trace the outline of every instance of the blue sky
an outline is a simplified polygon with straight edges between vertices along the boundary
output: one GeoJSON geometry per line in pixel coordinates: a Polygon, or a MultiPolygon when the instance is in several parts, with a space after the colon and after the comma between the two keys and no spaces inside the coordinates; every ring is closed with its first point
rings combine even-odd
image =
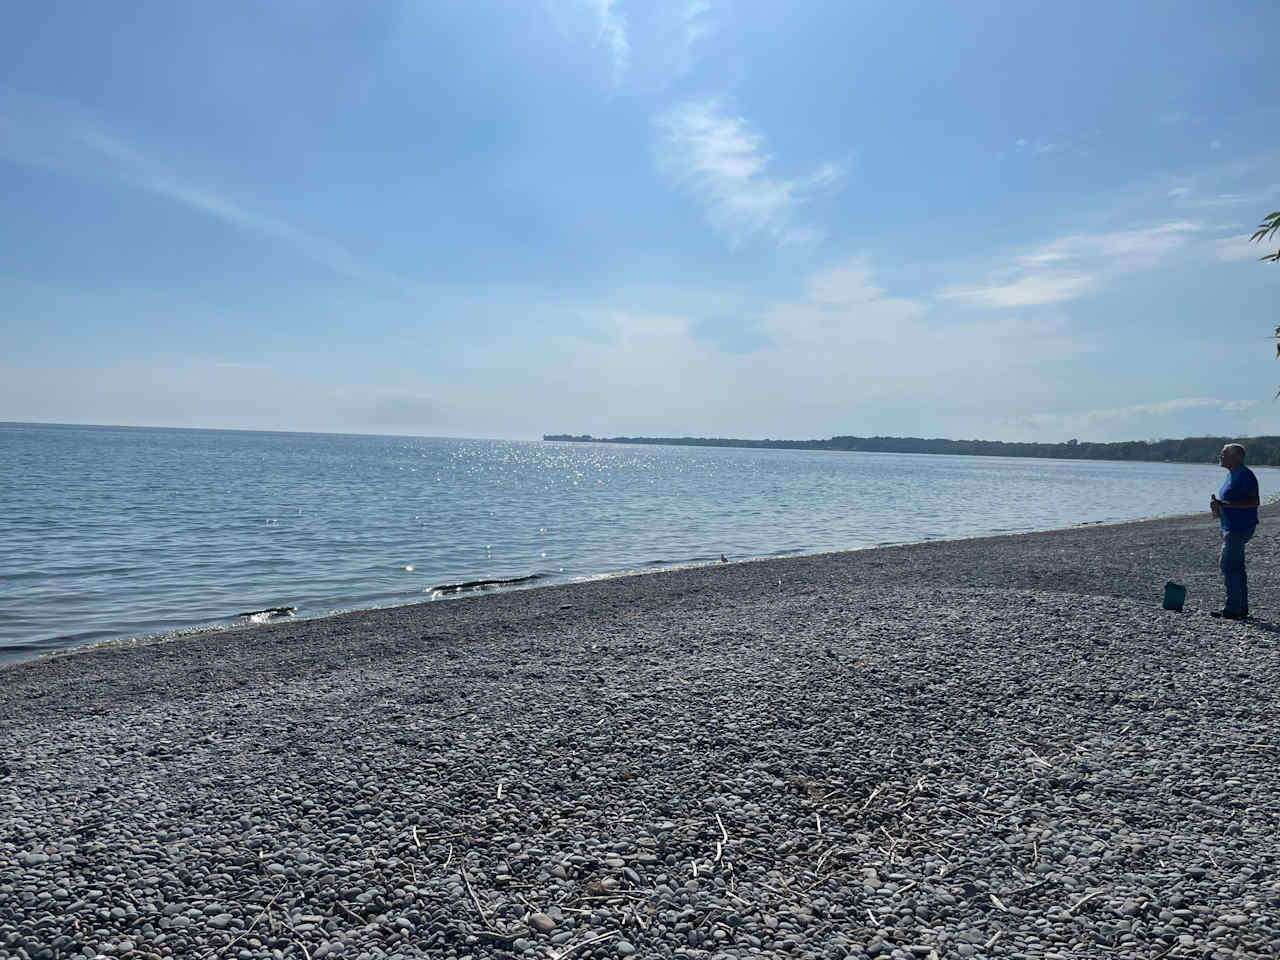
{"type": "Polygon", "coordinates": [[[1271,341],[1280,274],[1247,239],[1260,217],[1280,206],[1280,114],[1273,93],[1280,6],[1261,3],[754,3],[725,0],[171,4],[10,4],[0,34],[0,419],[529,438],[548,432],[799,437],[878,434],[1049,440],[1280,433],[1279,370],[1271,341]]]}

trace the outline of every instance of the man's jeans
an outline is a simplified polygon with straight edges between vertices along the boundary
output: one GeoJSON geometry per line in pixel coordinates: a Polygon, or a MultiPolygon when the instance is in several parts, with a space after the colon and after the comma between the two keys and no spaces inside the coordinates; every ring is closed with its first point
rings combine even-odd
{"type": "Polygon", "coordinates": [[[1245,530],[1222,531],[1223,543],[1220,558],[1220,568],[1223,576],[1225,588],[1225,599],[1224,610],[1229,613],[1245,613],[1248,609],[1247,576],[1245,566],[1245,544],[1253,537],[1256,527],[1245,530]]]}

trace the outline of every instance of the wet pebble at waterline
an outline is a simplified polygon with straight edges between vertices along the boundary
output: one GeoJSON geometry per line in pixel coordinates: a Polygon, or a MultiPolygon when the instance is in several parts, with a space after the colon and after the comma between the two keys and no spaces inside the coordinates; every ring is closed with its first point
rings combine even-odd
{"type": "Polygon", "coordinates": [[[186,643],[82,654],[11,670],[0,705],[6,736],[0,779],[0,954],[16,957],[532,957],[1250,957],[1280,954],[1279,757],[1275,733],[1280,647],[1266,629],[1160,612],[1132,601],[1015,589],[933,587],[928,591],[846,580],[831,558],[828,582],[813,574],[793,591],[703,592],[682,587],[716,577],[776,578],[767,565],[559,588],[411,613],[379,610],[352,625],[341,620],[267,626],[211,650],[186,643]],[[150,671],[150,683],[118,679],[129,669],[150,671]]]}

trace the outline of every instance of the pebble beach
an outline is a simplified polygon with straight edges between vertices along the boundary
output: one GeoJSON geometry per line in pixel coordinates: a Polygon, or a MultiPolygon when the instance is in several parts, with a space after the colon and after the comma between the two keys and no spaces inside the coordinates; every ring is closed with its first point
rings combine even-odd
{"type": "Polygon", "coordinates": [[[1280,549],[1273,534],[1280,508],[1268,507],[1249,552],[1251,622],[1210,619],[1221,600],[1215,523],[1206,516],[682,569],[75,651],[0,669],[0,956],[16,958],[451,958],[1046,957],[1280,957],[1280,549]],[[1190,587],[1183,613],[1159,608],[1167,579],[1190,587]]]}

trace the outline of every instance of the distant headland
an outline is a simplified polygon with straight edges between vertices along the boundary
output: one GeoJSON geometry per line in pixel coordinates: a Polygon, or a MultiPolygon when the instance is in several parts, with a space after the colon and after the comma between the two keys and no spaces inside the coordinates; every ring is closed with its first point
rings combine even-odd
{"type": "Polygon", "coordinates": [[[829,439],[791,440],[677,437],[594,437],[590,435],[546,434],[543,441],[555,441],[774,449],[935,454],[953,455],[1178,462],[1214,463],[1221,448],[1227,442],[1241,442],[1246,446],[1250,465],[1280,466],[1280,436],[1266,436],[1247,438],[1220,436],[1102,443],[1071,440],[1059,443],[1045,443],[878,436],[872,437],[836,436],[829,439]]]}

